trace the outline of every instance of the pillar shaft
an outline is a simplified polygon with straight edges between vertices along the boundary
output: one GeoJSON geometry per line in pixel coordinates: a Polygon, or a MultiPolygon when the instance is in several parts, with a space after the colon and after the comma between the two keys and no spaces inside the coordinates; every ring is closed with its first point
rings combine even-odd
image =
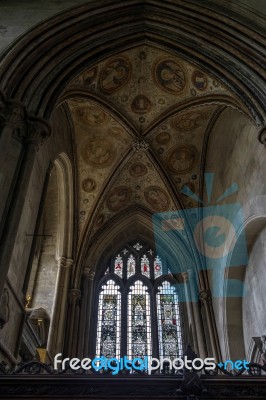
{"type": "Polygon", "coordinates": [[[75,332],[77,332],[77,315],[79,315],[79,304],[81,296],[81,291],[78,289],[71,289],[68,294],[69,306],[68,310],[67,327],[67,334],[65,350],[66,356],[72,358],[70,357],[75,357],[77,352],[77,336],[75,336],[75,332]]]}
{"type": "Polygon", "coordinates": [[[48,340],[47,347],[48,353],[52,359],[57,353],[63,353],[65,330],[66,323],[67,301],[71,269],[73,264],[73,260],[62,257],[58,261],[58,270],[56,283],[55,296],[51,320],[50,324],[48,340]]]}
{"type": "Polygon", "coordinates": [[[198,345],[198,349],[200,357],[205,358],[207,354],[206,350],[206,346],[203,327],[202,318],[200,310],[199,301],[195,300],[198,299],[198,291],[197,289],[198,285],[197,285],[195,276],[194,271],[190,270],[188,271],[189,279],[189,286],[191,293],[191,298],[190,296],[194,318],[194,322],[195,324],[194,329],[196,332],[196,338],[198,345]]]}
{"type": "Polygon", "coordinates": [[[16,184],[5,223],[5,235],[1,238],[0,249],[0,274],[1,278],[0,285],[0,298],[1,298],[12,255],[16,240],[20,220],[27,196],[28,189],[36,156],[36,152],[43,140],[49,136],[50,132],[48,125],[43,120],[35,119],[28,119],[23,131],[18,131],[18,134],[24,146],[24,152],[16,184]]]}
{"type": "Polygon", "coordinates": [[[213,317],[213,313],[211,301],[211,295],[210,291],[206,290],[201,290],[199,296],[201,301],[205,309],[208,327],[213,355],[217,362],[222,359],[221,358],[221,353],[219,348],[218,339],[216,331],[215,322],[213,317]]]}

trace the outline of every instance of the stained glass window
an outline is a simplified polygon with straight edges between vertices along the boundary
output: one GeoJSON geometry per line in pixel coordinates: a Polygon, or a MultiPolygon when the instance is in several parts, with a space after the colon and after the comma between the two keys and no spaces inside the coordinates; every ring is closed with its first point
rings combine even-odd
{"type": "Polygon", "coordinates": [[[131,253],[127,261],[127,278],[128,278],[134,275],[136,271],[136,261],[133,255],[131,253]]]}
{"type": "Polygon", "coordinates": [[[102,277],[98,284],[98,303],[96,342],[96,357],[103,355],[109,358],[114,357],[119,358],[125,355],[130,359],[136,357],[144,358],[145,356],[158,357],[162,356],[173,358],[182,356],[183,347],[182,343],[181,320],[177,293],[174,285],[175,281],[171,275],[164,275],[164,270],[169,271],[162,258],[153,251],[150,247],[139,241],[122,246],[120,252],[115,255],[109,265],[103,272],[102,277]]]}
{"type": "Polygon", "coordinates": [[[154,261],[154,272],[155,278],[157,278],[162,275],[162,262],[159,256],[156,256],[156,257],[154,261]]]}
{"type": "Polygon", "coordinates": [[[178,297],[173,286],[172,287],[168,281],[164,281],[158,289],[157,300],[158,325],[159,345],[159,355],[163,357],[167,357],[174,358],[182,355],[182,346],[181,327],[179,309],[178,297]]]}
{"type": "Polygon", "coordinates": [[[121,294],[119,290],[119,286],[115,284],[114,280],[109,280],[107,284],[103,285],[99,296],[98,319],[97,333],[96,352],[96,356],[99,357],[102,355],[106,357],[120,357],[120,349],[121,327],[121,294]]]}
{"type": "Polygon", "coordinates": [[[144,256],[141,259],[141,273],[149,278],[150,278],[150,271],[149,260],[147,256],[146,255],[142,255],[144,256]]]}
{"type": "Polygon", "coordinates": [[[138,280],[134,284],[130,289],[128,296],[128,315],[127,338],[127,343],[128,357],[131,359],[135,357],[143,358],[146,356],[151,356],[151,327],[150,304],[150,295],[148,292],[148,288],[144,286],[142,282],[138,280]]]}
{"type": "Polygon", "coordinates": [[[114,273],[118,275],[118,276],[122,278],[123,270],[123,260],[119,253],[115,259],[114,272],[114,273]]]}

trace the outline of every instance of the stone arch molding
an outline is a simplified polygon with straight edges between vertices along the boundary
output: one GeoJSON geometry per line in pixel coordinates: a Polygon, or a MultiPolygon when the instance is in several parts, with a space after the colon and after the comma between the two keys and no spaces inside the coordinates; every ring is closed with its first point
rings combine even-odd
{"type": "MultiPolygon", "coordinates": [[[[85,259],[84,260],[84,265],[89,265],[91,270],[95,270],[95,266],[102,264],[103,260],[107,261],[110,256],[120,247],[119,243],[126,243],[137,238],[145,242],[154,243],[155,248],[158,253],[162,253],[166,256],[170,254],[176,255],[173,257],[166,257],[177,269],[176,273],[186,272],[189,264],[186,260],[191,259],[191,265],[196,265],[193,256],[185,243],[176,243],[174,238],[166,243],[165,238],[162,233],[158,230],[157,236],[160,238],[154,241],[154,233],[156,226],[151,222],[149,213],[145,212],[141,209],[137,210],[133,208],[127,210],[124,214],[114,221],[112,225],[109,225],[94,238],[87,250],[85,259]],[[134,229],[138,225],[138,229],[134,229]]],[[[76,280],[75,284],[78,288],[82,271],[77,271],[76,280]]]]}
{"type": "Polygon", "coordinates": [[[126,0],[122,2],[114,2],[110,0],[93,1],[60,14],[39,25],[26,34],[11,47],[9,52],[3,54],[1,61],[1,83],[0,90],[9,98],[22,102],[31,113],[48,119],[65,87],[78,74],[98,61],[129,47],[143,43],[150,43],[158,47],[164,47],[202,68],[230,87],[242,104],[249,112],[258,125],[263,125],[265,118],[266,93],[262,90],[264,86],[263,55],[264,36],[260,33],[260,26],[252,20],[252,15],[249,16],[252,29],[246,25],[247,14],[244,8],[238,7],[238,15],[234,14],[234,19],[226,16],[228,9],[223,5],[212,0],[203,8],[201,3],[195,0],[187,2],[172,0],[163,3],[159,0],[126,0]],[[256,38],[254,43],[254,29],[256,33],[256,38]],[[195,15],[198,21],[195,25],[195,15]]]}
{"type": "MultiPolygon", "coordinates": [[[[229,359],[239,358],[241,354],[246,358],[243,334],[242,301],[244,300],[240,297],[227,297],[226,294],[223,298],[223,303],[222,307],[223,311],[223,337],[225,357],[229,359]]],[[[260,195],[247,202],[243,207],[242,211],[245,217],[245,219],[232,241],[229,253],[232,257],[233,252],[237,245],[239,237],[244,230],[249,254],[260,232],[266,227],[266,195],[260,195]]],[[[241,269],[237,275],[235,274],[234,267],[230,267],[230,257],[228,257],[227,264],[224,275],[224,279],[221,280],[223,287],[223,292],[227,293],[227,283],[230,278],[238,279],[244,282],[247,267],[241,269]]]]}
{"type": "Polygon", "coordinates": [[[68,157],[65,153],[60,153],[54,162],[57,177],[59,198],[59,210],[58,233],[56,249],[56,258],[58,266],[55,290],[55,294],[47,345],[48,353],[52,356],[63,349],[64,337],[64,332],[66,320],[67,306],[67,298],[69,286],[71,270],[73,263],[73,248],[74,198],[74,189],[72,165],[68,157]]]}
{"type": "Polygon", "coordinates": [[[73,244],[73,228],[74,214],[73,216],[74,208],[74,196],[73,192],[74,188],[72,166],[70,161],[68,157],[65,153],[60,153],[58,157],[55,159],[54,164],[56,168],[57,177],[58,181],[59,201],[59,225],[57,242],[56,257],[58,260],[61,257],[72,258],[73,244]]]}

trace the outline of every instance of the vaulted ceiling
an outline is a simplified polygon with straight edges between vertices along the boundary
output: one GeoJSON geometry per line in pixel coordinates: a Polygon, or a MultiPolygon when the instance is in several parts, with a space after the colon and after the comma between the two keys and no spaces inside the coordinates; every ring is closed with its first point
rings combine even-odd
{"type": "Polygon", "coordinates": [[[198,67],[164,50],[147,45],[143,45],[118,54],[98,63],[86,70],[69,84],[65,90],[65,96],[73,120],[78,174],[79,228],[79,242],[81,243],[85,235],[92,237],[99,230],[111,224],[116,216],[133,208],[144,211],[152,217],[152,213],[195,207],[195,201],[181,192],[184,186],[188,186],[192,192],[200,193],[201,174],[204,166],[206,139],[216,115],[226,105],[239,106],[231,90],[198,67]]]}

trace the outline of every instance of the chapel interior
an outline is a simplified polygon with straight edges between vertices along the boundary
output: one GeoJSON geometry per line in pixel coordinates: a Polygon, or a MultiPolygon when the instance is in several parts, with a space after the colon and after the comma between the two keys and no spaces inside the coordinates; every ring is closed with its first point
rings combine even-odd
{"type": "Polygon", "coordinates": [[[188,353],[202,358],[211,357],[218,361],[243,360],[263,366],[260,378],[233,382],[239,388],[226,392],[230,381],[223,380],[207,398],[266,398],[266,319],[265,312],[266,290],[266,167],[265,2],[237,0],[81,0],[13,1],[1,0],[0,6],[0,262],[0,398],[89,398],[169,398],[202,399],[207,392],[202,378],[196,374],[193,389],[187,382],[186,374],[170,375],[167,365],[155,374],[122,374],[112,396],[112,374],[98,374],[87,388],[81,377],[76,390],[73,376],[56,380],[45,369],[46,383],[42,383],[40,374],[31,378],[24,366],[52,365],[56,353],[69,358],[100,357],[181,357],[188,353]],[[175,379],[182,384],[177,393],[175,379]],[[126,384],[131,388],[126,396],[126,384]]]}

